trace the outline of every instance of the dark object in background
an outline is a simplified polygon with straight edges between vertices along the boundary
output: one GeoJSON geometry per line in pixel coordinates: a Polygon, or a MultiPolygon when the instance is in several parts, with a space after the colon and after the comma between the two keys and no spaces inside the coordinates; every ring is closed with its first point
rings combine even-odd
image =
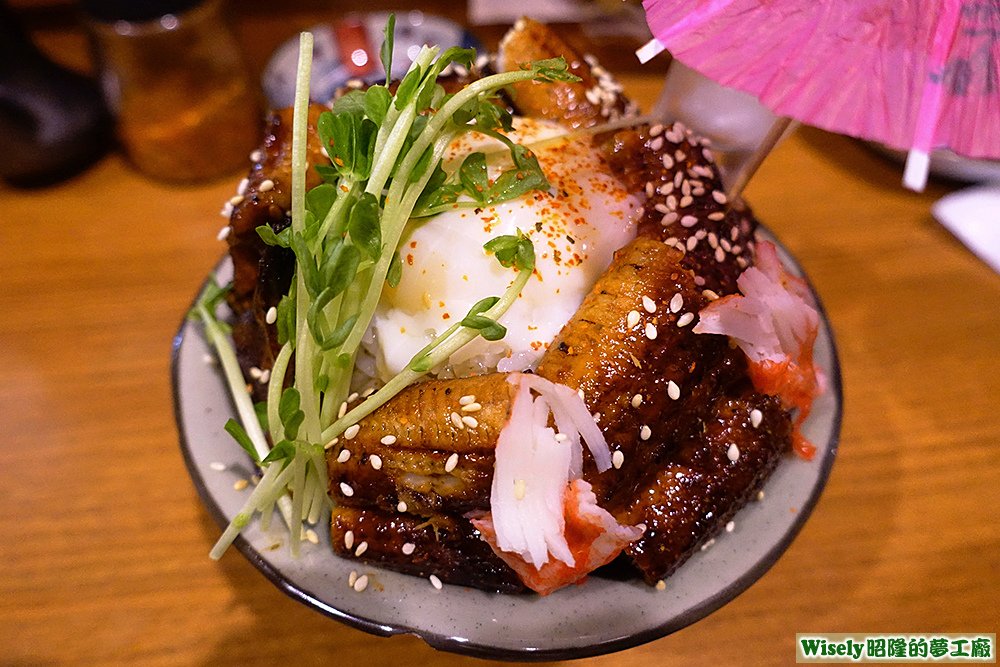
{"type": "Polygon", "coordinates": [[[0,178],[19,186],[40,186],[56,183],[81,171],[102,155],[111,145],[112,122],[96,82],[51,61],[32,43],[6,4],[0,0],[0,178]]]}

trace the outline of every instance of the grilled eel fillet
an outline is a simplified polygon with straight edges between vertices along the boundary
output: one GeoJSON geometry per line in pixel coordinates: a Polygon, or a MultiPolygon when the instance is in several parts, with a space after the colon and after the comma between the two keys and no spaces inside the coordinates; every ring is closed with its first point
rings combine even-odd
{"type": "MultiPolygon", "coordinates": [[[[698,311],[712,298],[735,291],[735,279],[751,260],[754,221],[748,211],[728,210],[708,149],[682,127],[644,126],[601,137],[609,167],[631,188],[648,195],[636,241],[623,248],[539,364],[538,374],[582,390],[611,446],[626,455],[621,468],[597,475],[587,454],[584,471],[601,503],[622,522],[647,524],[647,533],[627,550],[629,559],[651,583],[673,571],[750,497],[790,445],[790,419],[775,399],[752,392],[742,357],[720,337],[691,335],[698,311]],[[750,427],[748,414],[756,408],[765,416],[757,428],[750,427]],[[653,298],[657,311],[649,314],[640,306],[643,295],[653,298]],[[741,451],[735,463],[726,455],[731,443],[741,451]],[[640,322],[628,327],[629,312],[639,312],[640,322]],[[654,340],[645,335],[647,323],[657,328],[654,340]],[[681,391],[672,399],[671,381],[681,391]]],[[[488,508],[496,437],[509,415],[512,387],[500,373],[475,378],[427,381],[409,388],[363,422],[357,437],[337,443],[328,457],[332,496],[339,502],[332,516],[332,543],[336,552],[417,575],[437,574],[443,581],[505,591],[521,590],[519,579],[485,544],[462,516],[467,511],[488,508]],[[459,397],[472,395],[483,408],[471,414],[461,410],[459,397]]],[[[554,94],[536,86],[512,92],[514,112],[552,117],[576,127],[590,127],[631,108],[598,68],[592,68],[541,25],[526,20],[504,42],[500,68],[560,53],[546,50],[556,43],[582,81],[554,94]],[[604,99],[593,92],[594,80],[604,99]]],[[[270,123],[264,161],[251,174],[247,205],[237,207],[230,243],[234,245],[262,219],[277,229],[286,224],[288,120],[279,114],[270,123]],[[272,190],[259,188],[265,177],[276,183],[272,190]]],[[[258,252],[233,252],[234,260],[257,269],[256,284],[238,281],[233,299],[251,321],[259,351],[248,359],[267,369],[274,342],[262,316],[276,302],[292,272],[252,235],[245,236],[242,251],[255,244],[258,252]]],[[[319,150],[311,136],[310,159],[319,150]]]]}

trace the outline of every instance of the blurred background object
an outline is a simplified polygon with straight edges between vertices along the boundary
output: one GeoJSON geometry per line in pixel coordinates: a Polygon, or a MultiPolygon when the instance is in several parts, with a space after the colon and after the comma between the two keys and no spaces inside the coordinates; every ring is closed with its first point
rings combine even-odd
{"type": "Polygon", "coordinates": [[[0,177],[15,185],[36,186],[51,184],[72,176],[93,162],[108,149],[111,132],[111,121],[95,81],[50,59],[35,46],[6,2],[0,1],[0,177]]]}
{"type": "Polygon", "coordinates": [[[224,17],[220,0],[81,0],[97,55],[104,96],[117,119],[119,139],[129,160],[144,174],[163,181],[198,182],[236,173],[258,142],[262,120],[258,93],[253,86],[237,40],[224,17]]]}

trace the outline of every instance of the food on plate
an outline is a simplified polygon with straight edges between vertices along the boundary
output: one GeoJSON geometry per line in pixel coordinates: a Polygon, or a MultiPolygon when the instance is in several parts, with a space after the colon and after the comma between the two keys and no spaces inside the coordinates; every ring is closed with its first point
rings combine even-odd
{"type": "MultiPolygon", "coordinates": [[[[500,591],[550,593],[615,560],[655,585],[716,534],[752,496],[801,436],[796,431],[821,385],[811,361],[818,320],[806,289],[782,269],[772,246],[756,243],[753,214],[727,200],[706,143],[680,124],[664,126],[639,118],[617,83],[592,58],[578,55],[548,27],[525,18],[510,31],[492,65],[457,60],[439,87],[409,74],[392,94],[383,87],[347,91],[330,112],[315,104],[273,114],[259,155],[231,212],[233,341],[252,391],[266,401],[272,452],[260,457],[271,479],[298,477],[314,484],[288,498],[266,491],[251,509],[269,514],[274,503],[292,504],[293,526],[328,506],[320,485],[329,486],[332,547],[339,555],[442,581],[500,591]],[[383,186],[374,186],[381,147],[391,144],[389,124],[407,113],[406,93],[419,84],[428,93],[410,119],[424,118],[408,140],[428,157],[389,163],[383,186]],[[339,257],[355,246],[353,270],[370,282],[329,295],[318,275],[337,283],[339,257]],[[357,176],[343,164],[345,139],[372,142],[357,176]],[[311,229],[335,219],[340,205],[350,209],[325,251],[311,229]],[[312,310],[359,302],[362,315],[339,319],[312,310]],[[342,351],[303,365],[296,356],[312,349],[342,351]],[[469,113],[450,102],[482,85],[469,113]],[[381,232],[365,226],[366,210],[377,211],[381,232]],[[303,443],[299,425],[320,424],[303,443]],[[404,201],[406,218],[386,223],[404,201]],[[420,134],[451,128],[442,140],[420,134]],[[313,304],[295,305],[308,290],[313,304]],[[450,112],[452,127],[435,121],[450,112]],[[327,401],[337,385],[343,399],[327,401]]],[[[423,71],[438,75],[427,56],[423,71]]]]}

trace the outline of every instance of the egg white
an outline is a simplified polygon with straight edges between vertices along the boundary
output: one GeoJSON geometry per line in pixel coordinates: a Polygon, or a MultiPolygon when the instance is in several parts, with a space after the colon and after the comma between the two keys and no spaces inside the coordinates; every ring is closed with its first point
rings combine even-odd
{"type": "MultiPolygon", "coordinates": [[[[465,316],[471,306],[484,297],[502,295],[516,275],[513,268],[503,268],[482,246],[493,237],[523,231],[533,241],[536,258],[535,272],[510,310],[499,320],[508,330],[503,340],[491,342],[478,338],[454,354],[443,368],[436,369],[441,375],[462,375],[498,369],[502,371],[532,369],[560,329],[576,311],[593,284],[609,264],[615,251],[634,238],[639,198],[626,191],[591,145],[589,135],[567,135],[565,128],[551,122],[517,118],[511,139],[532,148],[552,188],[546,193],[534,192],[521,198],[483,209],[457,208],[414,223],[400,250],[404,273],[397,289],[385,289],[373,321],[376,366],[382,381],[394,376],[435,336],[465,316]]],[[[457,168],[466,154],[477,149],[485,153],[491,179],[512,164],[503,144],[473,132],[454,142],[442,165],[447,172],[457,168]]]]}

